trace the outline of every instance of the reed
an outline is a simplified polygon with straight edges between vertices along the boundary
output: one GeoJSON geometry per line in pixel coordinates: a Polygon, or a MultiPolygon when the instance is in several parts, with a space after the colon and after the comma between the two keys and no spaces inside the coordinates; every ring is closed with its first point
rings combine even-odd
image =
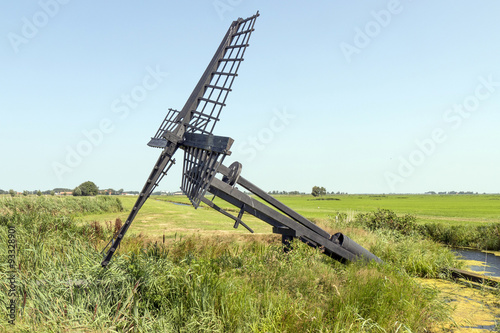
{"type": "Polygon", "coordinates": [[[481,250],[487,250],[500,251],[500,223],[490,223],[482,225],[462,225],[456,226],[433,223],[423,225],[422,230],[422,234],[428,238],[440,243],[442,243],[454,247],[464,247],[473,248],[481,250]]]}
{"type": "MultiPolygon", "coordinates": [[[[432,223],[418,224],[415,216],[408,214],[399,216],[391,210],[383,209],[379,209],[376,211],[369,213],[358,214],[350,224],[373,231],[382,230],[395,232],[400,235],[409,236],[414,236],[447,245],[451,247],[464,247],[473,248],[481,250],[491,250],[496,251],[500,250],[500,223],[471,224],[467,225],[452,225],[440,223],[432,223]]],[[[335,217],[329,217],[339,222],[338,215],[335,217]]]]}
{"type": "Polygon", "coordinates": [[[41,196],[12,197],[8,196],[0,196],[0,215],[10,215],[15,213],[26,214],[34,212],[42,214],[49,214],[53,216],[73,215],[109,212],[116,212],[123,211],[122,203],[118,197],[102,196],[91,197],[41,196]]]}

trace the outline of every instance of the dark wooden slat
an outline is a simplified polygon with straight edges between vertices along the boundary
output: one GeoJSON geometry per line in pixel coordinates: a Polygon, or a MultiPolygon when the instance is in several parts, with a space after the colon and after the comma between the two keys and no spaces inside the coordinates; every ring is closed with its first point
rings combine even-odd
{"type": "Polygon", "coordinates": [[[231,36],[234,36],[232,37],[237,36],[249,33],[254,31],[254,29],[253,28],[239,32],[235,33],[231,36]]]}
{"type": "Polygon", "coordinates": [[[260,16],[259,12],[257,11],[258,12],[254,15],[245,19],[240,19],[242,18],[238,19],[239,24],[240,23],[244,23],[249,21],[254,20],[259,16],[260,16]]]}
{"type": "Polygon", "coordinates": [[[206,85],[206,88],[210,88],[222,90],[227,91],[232,91],[232,89],[224,87],[222,87],[214,85],[206,85]]]}
{"type": "Polygon", "coordinates": [[[244,59],[242,58],[223,58],[218,61],[220,62],[227,61],[225,62],[234,61],[244,61],[244,59]]]}
{"type": "Polygon", "coordinates": [[[455,268],[448,268],[447,270],[451,275],[454,278],[461,278],[475,282],[482,283],[495,287],[500,287],[500,279],[488,276],[487,276],[464,270],[455,268]]]}
{"type": "Polygon", "coordinates": [[[235,73],[221,72],[214,72],[211,74],[218,75],[234,76],[238,76],[239,75],[235,73]]]}
{"type": "Polygon", "coordinates": [[[227,105],[223,103],[215,100],[211,100],[206,98],[199,98],[200,101],[203,101],[211,103],[218,105],[226,106],[227,105]]]}
{"type": "Polygon", "coordinates": [[[227,46],[226,49],[231,49],[238,48],[247,47],[249,46],[248,42],[247,44],[240,44],[227,46]]]}
{"type": "Polygon", "coordinates": [[[195,133],[185,133],[184,137],[184,141],[182,143],[183,146],[193,147],[206,150],[229,155],[230,153],[229,151],[234,141],[232,138],[212,135],[207,135],[195,133]]]}

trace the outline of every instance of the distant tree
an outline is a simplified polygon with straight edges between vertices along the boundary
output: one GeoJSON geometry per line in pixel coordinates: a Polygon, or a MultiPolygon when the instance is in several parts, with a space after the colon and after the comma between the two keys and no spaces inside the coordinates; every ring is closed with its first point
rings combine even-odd
{"type": "Polygon", "coordinates": [[[9,193],[11,196],[11,197],[15,197],[16,196],[16,192],[12,189],[11,190],[10,188],[9,193]]]}
{"type": "Polygon", "coordinates": [[[90,181],[86,181],[78,186],[77,188],[78,188],[81,190],[82,196],[94,196],[98,194],[99,192],[99,190],[95,183],[94,183],[90,181]]]}
{"type": "Polygon", "coordinates": [[[67,188],[54,188],[53,191],[57,193],[62,192],[71,192],[71,189],[67,188]]]}
{"type": "Polygon", "coordinates": [[[53,190],[51,190],[50,193],[51,196],[54,196],[55,195],[55,191],[53,190]]]}
{"type": "Polygon", "coordinates": [[[42,193],[39,189],[36,193],[37,196],[41,196],[42,194],[42,193]]]}
{"type": "Polygon", "coordinates": [[[323,195],[326,195],[326,189],[323,187],[313,186],[311,195],[312,194],[315,197],[323,195]]]}
{"type": "Polygon", "coordinates": [[[23,191],[23,196],[26,196],[30,193],[26,190],[23,191]]]}
{"type": "Polygon", "coordinates": [[[311,194],[315,197],[319,196],[319,189],[321,189],[317,186],[313,186],[311,194]]]}
{"type": "Polygon", "coordinates": [[[82,189],[81,191],[80,187],[76,187],[73,192],[73,196],[82,196],[82,189]]]}

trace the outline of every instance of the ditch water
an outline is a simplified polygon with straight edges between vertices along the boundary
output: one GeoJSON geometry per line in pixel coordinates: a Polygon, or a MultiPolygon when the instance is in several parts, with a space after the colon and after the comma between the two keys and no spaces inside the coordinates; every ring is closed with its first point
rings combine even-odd
{"type": "Polygon", "coordinates": [[[496,277],[500,277],[500,252],[486,252],[475,250],[467,250],[454,250],[455,253],[464,260],[469,261],[470,263],[469,269],[473,271],[487,276],[496,277]]]}
{"type": "MultiPolygon", "coordinates": [[[[500,308],[498,302],[498,293],[478,288],[472,288],[467,284],[443,280],[422,279],[423,283],[437,289],[453,310],[451,315],[452,323],[446,324],[442,327],[436,327],[436,331],[455,332],[457,333],[462,332],[498,332],[500,317],[500,308]]],[[[500,278],[500,252],[484,252],[476,250],[456,249],[454,251],[460,259],[465,261],[468,269],[477,273],[486,275],[492,277],[500,278]]]]}
{"type": "Polygon", "coordinates": [[[186,206],[190,206],[192,205],[188,204],[176,202],[171,201],[170,203],[175,204],[173,205],[186,206]]]}

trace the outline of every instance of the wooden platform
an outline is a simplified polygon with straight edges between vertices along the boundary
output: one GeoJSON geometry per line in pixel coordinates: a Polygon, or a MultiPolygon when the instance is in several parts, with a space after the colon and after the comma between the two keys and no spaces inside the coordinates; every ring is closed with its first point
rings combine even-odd
{"type": "Polygon", "coordinates": [[[498,278],[487,276],[469,271],[459,269],[455,268],[448,268],[447,270],[451,275],[454,278],[458,278],[458,279],[462,278],[467,280],[484,284],[494,287],[500,288],[500,278],[498,278]]]}

